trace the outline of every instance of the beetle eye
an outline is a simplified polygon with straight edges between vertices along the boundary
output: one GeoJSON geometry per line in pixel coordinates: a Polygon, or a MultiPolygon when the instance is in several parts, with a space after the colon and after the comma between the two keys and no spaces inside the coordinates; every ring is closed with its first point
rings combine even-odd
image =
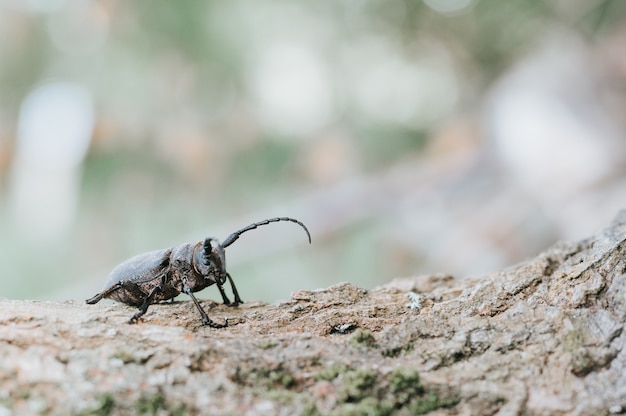
{"type": "Polygon", "coordinates": [[[225,265],[224,250],[223,248],[217,239],[209,237],[205,239],[203,246],[203,264],[208,267],[213,271],[219,273],[220,275],[225,272],[225,265]]]}

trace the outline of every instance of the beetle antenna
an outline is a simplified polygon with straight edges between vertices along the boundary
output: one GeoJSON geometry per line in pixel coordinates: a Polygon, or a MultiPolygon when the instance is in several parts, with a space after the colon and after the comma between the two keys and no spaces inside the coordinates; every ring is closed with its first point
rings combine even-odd
{"type": "Polygon", "coordinates": [[[222,243],[222,246],[225,248],[232,244],[238,239],[240,235],[247,231],[255,229],[260,226],[269,224],[274,222],[285,221],[289,221],[297,224],[301,226],[306,232],[308,237],[309,243],[311,243],[311,237],[309,232],[307,228],[304,224],[297,220],[292,218],[286,217],[276,217],[278,218],[267,219],[262,221],[256,222],[230,234],[222,243]]]}

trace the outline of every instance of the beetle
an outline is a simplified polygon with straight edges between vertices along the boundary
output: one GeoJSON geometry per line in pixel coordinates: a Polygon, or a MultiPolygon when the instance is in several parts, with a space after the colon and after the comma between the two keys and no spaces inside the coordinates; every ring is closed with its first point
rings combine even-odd
{"type": "Polygon", "coordinates": [[[91,298],[86,300],[86,304],[94,304],[106,297],[140,309],[129,319],[128,323],[135,323],[147,312],[149,305],[162,301],[172,299],[181,293],[187,294],[191,299],[200,313],[202,324],[215,328],[227,327],[227,319],[223,324],[212,321],[203,309],[193,293],[215,284],[219,291],[225,305],[236,306],[243,302],[230,275],[226,270],[225,249],[236,241],[243,233],[274,222],[289,221],[300,225],[306,232],[310,244],[311,238],[308,228],[298,220],[287,217],[277,217],[253,223],[232,233],[222,242],[210,236],[197,243],[187,243],[171,248],[154,251],[138,255],[127,260],[115,267],[110,274],[103,290],[91,298]],[[223,286],[228,279],[234,296],[234,302],[230,301],[225,292],[223,286]]]}

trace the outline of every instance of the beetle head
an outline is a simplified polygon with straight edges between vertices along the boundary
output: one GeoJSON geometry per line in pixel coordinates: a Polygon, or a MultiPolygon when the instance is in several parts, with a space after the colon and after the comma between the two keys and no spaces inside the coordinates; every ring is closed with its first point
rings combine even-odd
{"type": "Polygon", "coordinates": [[[198,270],[206,277],[212,276],[217,280],[219,284],[223,284],[226,279],[226,269],[225,252],[223,247],[217,239],[212,237],[207,237],[202,244],[202,251],[198,250],[196,254],[195,263],[198,270]]]}

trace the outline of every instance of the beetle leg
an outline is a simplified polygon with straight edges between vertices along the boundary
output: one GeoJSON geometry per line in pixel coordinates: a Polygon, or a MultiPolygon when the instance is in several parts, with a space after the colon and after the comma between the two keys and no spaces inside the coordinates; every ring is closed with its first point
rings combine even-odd
{"type": "Polygon", "coordinates": [[[98,302],[113,292],[117,290],[123,286],[123,282],[119,282],[117,283],[106,290],[97,294],[91,298],[86,300],[87,305],[88,304],[94,304],[98,302]]]}
{"type": "Polygon", "coordinates": [[[185,284],[183,287],[183,292],[191,298],[199,312],[201,316],[202,323],[213,328],[222,328],[227,326],[227,322],[226,318],[224,324],[220,324],[215,322],[211,320],[201,306],[189,287],[185,284]]]}
{"type": "Polygon", "coordinates": [[[224,304],[229,306],[233,305],[227,296],[221,284],[217,283],[217,286],[220,293],[222,297],[223,301],[224,304]]]}
{"type": "Polygon", "coordinates": [[[137,322],[137,320],[147,312],[148,308],[153,302],[155,296],[163,290],[160,284],[155,286],[146,298],[140,307],[140,311],[135,314],[129,319],[128,323],[132,324],[137,322]]]}
{"type": "Polygon", "coordinates": [[[239,295],[233,280],[228,272],[226,275],[229,282],[230,282],[233,293],[235,298],[234,302],[229,305],[236,306],[240,304],[243,303],[243,302],[239,295]]]}

